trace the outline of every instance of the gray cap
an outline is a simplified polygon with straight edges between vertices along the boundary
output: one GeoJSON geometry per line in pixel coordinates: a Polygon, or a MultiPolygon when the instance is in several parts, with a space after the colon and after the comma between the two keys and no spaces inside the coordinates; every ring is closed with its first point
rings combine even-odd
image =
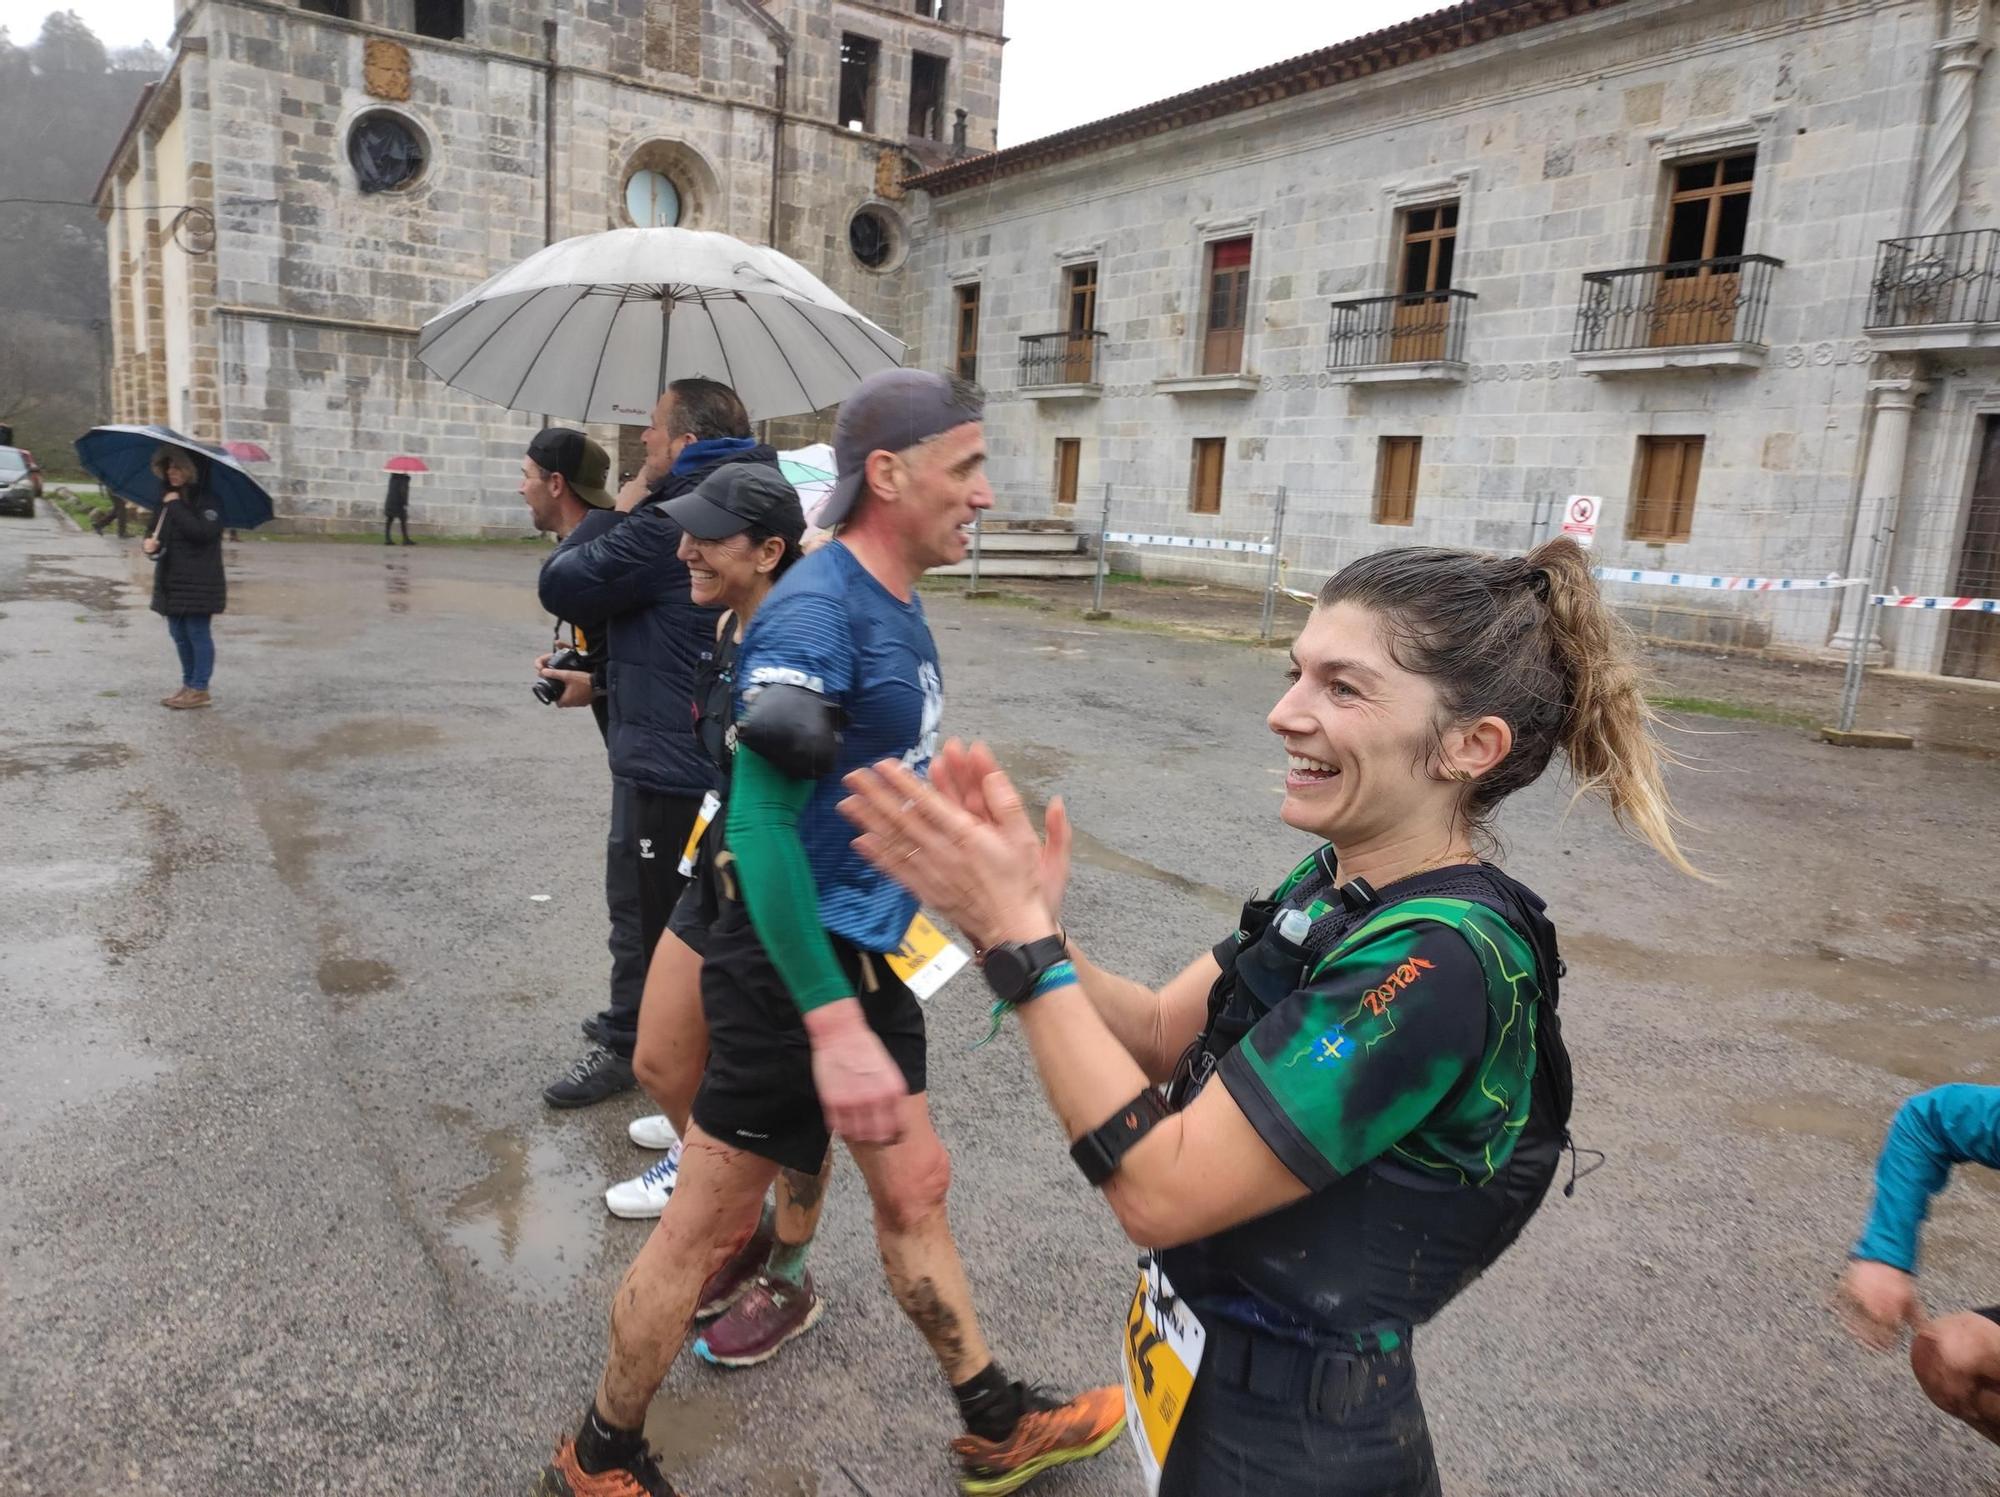
{"type": "Polygon", "coordinates": [[[838,478],[816,518],[819,525],[827,529],[846,521],[862,491],[867,458],[875,451],[901,452],[945,431],[983,419],[983,399],[976,387],[924,370],[896,368],[879,372],[864,379],[841,405],[833,438],[838,478]]]}
{"type": "Polygon", "coordinates": [[[661,506],[664,515],[698,540],[721,540],[741,533],[756,524],[796,545],[807,525],[796,490],[773,465],[765,462],[735,462],[716,467],[690,492],[661,506]]]}

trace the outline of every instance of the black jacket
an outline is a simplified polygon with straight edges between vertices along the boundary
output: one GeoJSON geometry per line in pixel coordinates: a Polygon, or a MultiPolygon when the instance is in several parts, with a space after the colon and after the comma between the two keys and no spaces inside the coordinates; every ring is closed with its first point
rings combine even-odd
{"type": "MultiPolygon", "coordinates": [[[[588,661],[596,694],[590,705],[601,734],[609,747],[609,720],[607,691],[608,644],[605,618],[601,616],[564,618],[559,621],[571,625],[581,651],[588,661]]],[[[626,517],[619,511],[592,508],[569,534],[561,539],[556,550],[584,545],[609,531],[626,517]]],[[[542,571],[546,573],[549,562],[545,560],[542,571]]]]}
{"type": "Polygon", "coordinates": [[[660,511],[661,504],[692,490],[711,470],[732,462],[777,463],[775,449],[759,444],[697,467],[669,474],[625,521],[585,544],[560,546],[544,565],[539,583],[542,607],[561,619],[608,617],[609,756],[612,773],[660,794],[694,797],[715,786],[714,770],[694,732],[693,705],[698,664],[714,647],[718,611],[693,605],[687,569],[676,555],[682,531],[660,511]]]}
{"type": "Polygon", "coordinates": [[[162,504],[149,533],[162,543],[154,575],[152,610],[163,615],[212,615],[226,611],[226,587],[221,541],[224,528],[213,500],[199,494],[162,504]]]}

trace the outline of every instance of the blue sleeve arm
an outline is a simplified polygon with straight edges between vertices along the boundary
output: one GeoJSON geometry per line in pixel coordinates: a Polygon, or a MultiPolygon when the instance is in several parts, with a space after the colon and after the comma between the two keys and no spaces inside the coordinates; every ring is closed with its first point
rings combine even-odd
{"type": "Polygon", "coordinates": [[[1909,1273],[1917,1272],[1920,1233],[1932,1197],[1946,1185],[1952,1166],[1969,1161],[2000,1169],[2000,1087],[1953,1083],[1919,1094],[1904,1103],[1893,1120],[1876,1168],[1874,1206],[1863,1233],[1850,1252],[1854,1258],[1883,1263],[1909,1273]]]}
{"type": "Polygon", "coordinates": [[[603,619],[657,601],[672,579],[672,564],[679,541],[679,529],[662,517],[641,511],[587,543],[559,548],[547,561],[540,576],[539,595],[542,608],[558,618],[603,619]]]}

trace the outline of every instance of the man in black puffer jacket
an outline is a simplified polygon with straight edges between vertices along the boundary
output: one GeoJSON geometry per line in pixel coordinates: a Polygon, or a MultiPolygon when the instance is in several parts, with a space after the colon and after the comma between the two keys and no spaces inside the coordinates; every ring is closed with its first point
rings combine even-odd
{"type": "MultiPolygon", "coordinates": [[[[648,961],[685,882],[678,865],[705,796],[714,786],[713,767],[694,736],[693,703],[696,670],[714,648],[718,614],[692,604],[687,568],[677,555],[682,531],[661,512],[663,503],[690,491],[718,466],[747,462],[776,466],[776,451],[753,440],[745,407],[732,389],[710,379],[677,380],[660,398],[644,435],[647,463],[616,497],[628,520],[593,541],[561,548],[545,563],[540,580],[541,605],[559,618],[607,618],[609,754],[618,805],[629,807],[630,825],[612,832],[631,844],[641,909],[641,938],[648,961]]],[[[637,1022],[637,1000],[598,1018],[598,1045],[543,1094],[552,1106],[586,1106],[634,1085],[631,1061],[637,1022]]]]}

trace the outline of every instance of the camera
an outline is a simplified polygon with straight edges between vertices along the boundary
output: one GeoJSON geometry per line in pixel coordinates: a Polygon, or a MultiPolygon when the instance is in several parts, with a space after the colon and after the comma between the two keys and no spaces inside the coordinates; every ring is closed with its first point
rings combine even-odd
{"type": "MultiPolygon", "coordinates": [[[[586,656],[574,648],[565,647],[552,652],[545,669],[571,671],[589,671],[590,664],[586,656]]],[[[530,687],[536,699],[547,705],[556,705],[565,690],[565,683],[545,677],[538,677],[530,687]]]]}

